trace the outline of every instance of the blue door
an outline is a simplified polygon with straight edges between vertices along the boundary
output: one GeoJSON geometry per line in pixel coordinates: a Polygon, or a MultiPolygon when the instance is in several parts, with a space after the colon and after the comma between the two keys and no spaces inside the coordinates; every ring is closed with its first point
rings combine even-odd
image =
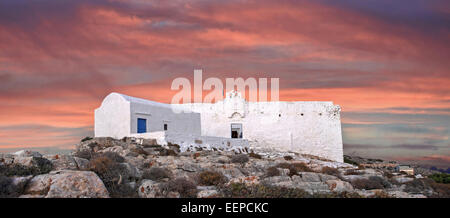
{"type": "Polygon", "coordinates": [[[146,119],[138,118],[138,122],[137,133],[143,133],[147,132],[146,123],[146,119]]]}

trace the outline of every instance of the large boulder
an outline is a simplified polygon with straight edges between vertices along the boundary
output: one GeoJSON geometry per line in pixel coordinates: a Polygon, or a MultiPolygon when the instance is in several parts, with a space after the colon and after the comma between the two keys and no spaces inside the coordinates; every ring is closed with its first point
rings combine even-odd
{"type": "Polygon", "coordinates": [[[201,168],[199,164],[192,163],[186,162],[178,166],[178,168],[188,172],[197,172],[201,170],[201,168]]]}
{"type": "Polygon", "coordinates": [[[52,161],[54,171],[55,170],[77,170],[78,168],[77,162],[76,162],[74,157],[70,155],[59,155],[54,159],[52,161]]]}
{"type": "Polygon", "coordinates": [[[88,170],[89,168],[89,160],[83,158],[75,157],[74,158],[74,159],[76,163],[79,170],[88,170]]]}
{"type": "Polygon", "coordinates": [[[86,171],[62,170],[57,171],[53,171],[48,174],[39,175],[35,177],[29,182],[25,191],[25,194],[32,195],[42,195],[48,198],[109,198],[109,193],[101,180],[94,172],[86,171]]]}
{"type": "Polygon", "coordinates": [[[161,190],[158,183],[155,182],[151,180],[143,180],[142,184],[141,185],[138,190],[138,193],[139,197],[144,198],[150,198],[161,197],[161,190]]]}
{"type": "Polygon", "coordinates": [[[105,152],[113,152],[118,154],[122,156],[126,156],[126,155],[129,151],[128,152],[124,152],[124,151],[123,147],[119,146],[115,146],[113,147],[109,147],[104,149],[98,152],[104,153],[105,152]]]}
{"type": "Polygon", "coordinates": [[[197,194],[197,198],[212,198],[217,197],[219,196],[219,192],[215,189],[206,189],[204,190],[200,190],[197,194]]]}
{"type": "Polygon", "coordinates": [[[407,177],[403,176],[394,176],[393,179],[394,180],[399,183],[405,183],[410,182],[414,180],[414,178],[407,177]]]}
{"type": "Polygon", "coordinates": [[[122,165],[127,175],[125,176],[129,177],[126,179],[133,180],[139,178],[142,176],[142,172],[135,166],[129,163],[120,163],[120,165],[122,165]]]}
{"type": "Polygon", "coordinates": [[[31,179],[26,187],[25,192],[25,194],[32,195],[40,195],[45,196],[47,193],[50,187],[52,180],[52,176],[49,174],[43,174],[41,175],[35,176],[35,177],[31,179]]]}
{"type": "Polygon", "coordinates": [[[255,185],[260,183],[260,179],[259,176],[249,176],[245,177],[241,177],[233,178],[229,180],[228,184],[235,183],[242,183],[246,185],[255,185]]]}
{"type": "Polygon", "coordinates": [[[293,182],[291,177],[287,176],[271,176],[273,177],[268,177],[263,179],[261,182],[263,184],[269,186],[276,186],[291,187],[293,186],[293,182]]]}
{"type": "Polygon", "coordinates": [[[15,158],[14,157],[13,163],[16,164],[17,164],[25,166],[30,167],[34,166],[34,162],[33,161],[34,157],[30,156],[19,156],[15,158]]]}
{"type": "Polygon", "coordinates": [[[320,173],[308,172],[299,172],[298,175],[291,176],[294,181],[301,182],[325,182],[329,180],[338,180],[338,178],[334,176],[320,173]]]}
{"type": "Polygon", "coordinates": [[[420,194],[411,194],[406,192],[400,191],[389,191],[388,194],[393,197],[398,198],[428,198],[424,195],[420,194]]]}
{"type": "Polygon", "coordinates": [[[331,192],[328,186],[328,185],[323,182],[297,182],[293,184],[292,188],[295,188],[302,189],[307,192],[311,194],[320,194],[329,193],[331,192]]]}
{"type": "Polygon", "coordinates": [[[352,192],[354,191],[353,186],[349,183],[344,181],[338,180],[327,180],[326,183],[331,191],[340,193],[343,192],[352,192]]]}

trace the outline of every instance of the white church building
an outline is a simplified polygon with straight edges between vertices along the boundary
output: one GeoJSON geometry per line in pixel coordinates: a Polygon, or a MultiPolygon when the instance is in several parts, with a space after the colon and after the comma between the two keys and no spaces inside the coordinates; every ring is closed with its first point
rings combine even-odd
{"type": "Polygon", "coordinates": [[[200,148],[205,149],[248,151],[248,147],[255,148],[263,148],[314,155],[343,163],[343,149],[340,116],[340,107],[330,102],[307,101],[281,102],[247,102],[237,91],[227,92],[223,101],[212,103],[166,104],[133,97],[117,93],[111,93],[104,99],[100,107],[95,110],[95,137],[111,137],[119,139],[127,137],[154,139],[163,144],[171,143],[180,145],[182,151],[200,148]],[[183,113],[175,113],[173,108],[183,109],[183,113]]]}

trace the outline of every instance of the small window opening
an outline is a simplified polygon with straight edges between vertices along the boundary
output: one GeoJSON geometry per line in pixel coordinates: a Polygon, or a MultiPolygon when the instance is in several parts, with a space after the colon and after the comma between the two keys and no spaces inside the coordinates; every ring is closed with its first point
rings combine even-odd
{"type": "Polygon", "coordinates": [[[231,138],[242,138],[242,124],[236,123],[232,124],[231,125],[231,138]]]}
{"type": "Polygon", "coordinates": [[[281,114],[279,114],[279,117],[281,117],[281,114]]]}
{"type": "Polygon", "coordinates": [[[304,116],[304,114],[302,113],[299,115],[304,116]]]}
{"type": "Polygon", "coordinates": [[[164,124],[164,131],[167,131],[168,129],[168,124],[164,124]]]}
{"type": "Polygon", "coordinates": [[[319,113],[320,116],[322,116],[322,113],[319,113]]]}

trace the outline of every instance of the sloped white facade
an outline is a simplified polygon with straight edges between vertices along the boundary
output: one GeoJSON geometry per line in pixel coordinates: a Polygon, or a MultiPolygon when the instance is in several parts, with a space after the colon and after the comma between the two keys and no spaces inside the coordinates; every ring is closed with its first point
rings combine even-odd
{"type": "Polygon", "coordinates": [[[108,136],[118,138],[137,135],[137,118],[142,117],[146,118],[149,123],[149,132],[164,131],[169,138],[178,143],[191,143],[201,136],[202,143],[208,144],[209,140],[215,144],[220,143],[224,144],[238,142],[236,146],[243,146],[247,141],[252,147],[269,148],[282,151],[289,151],[314,155],[343,163],[343,152],[340,113],[340,107],[330,102],[247,102],[238,92],[228,92],[224,100],[216,103],[198,103],[170,105],[149,101],[115,93],[108,95],[103,102],[101,107],[95,111],[95,137],[102,137],[108,136]],[[174,113],[170,107],[182,108],[186,113],[174,113]],[[167,130],[162,129],[165,122],[169,124],[167,130]],[[242,139],[229,139],[233,137],[242,137],[242,139]]]}

